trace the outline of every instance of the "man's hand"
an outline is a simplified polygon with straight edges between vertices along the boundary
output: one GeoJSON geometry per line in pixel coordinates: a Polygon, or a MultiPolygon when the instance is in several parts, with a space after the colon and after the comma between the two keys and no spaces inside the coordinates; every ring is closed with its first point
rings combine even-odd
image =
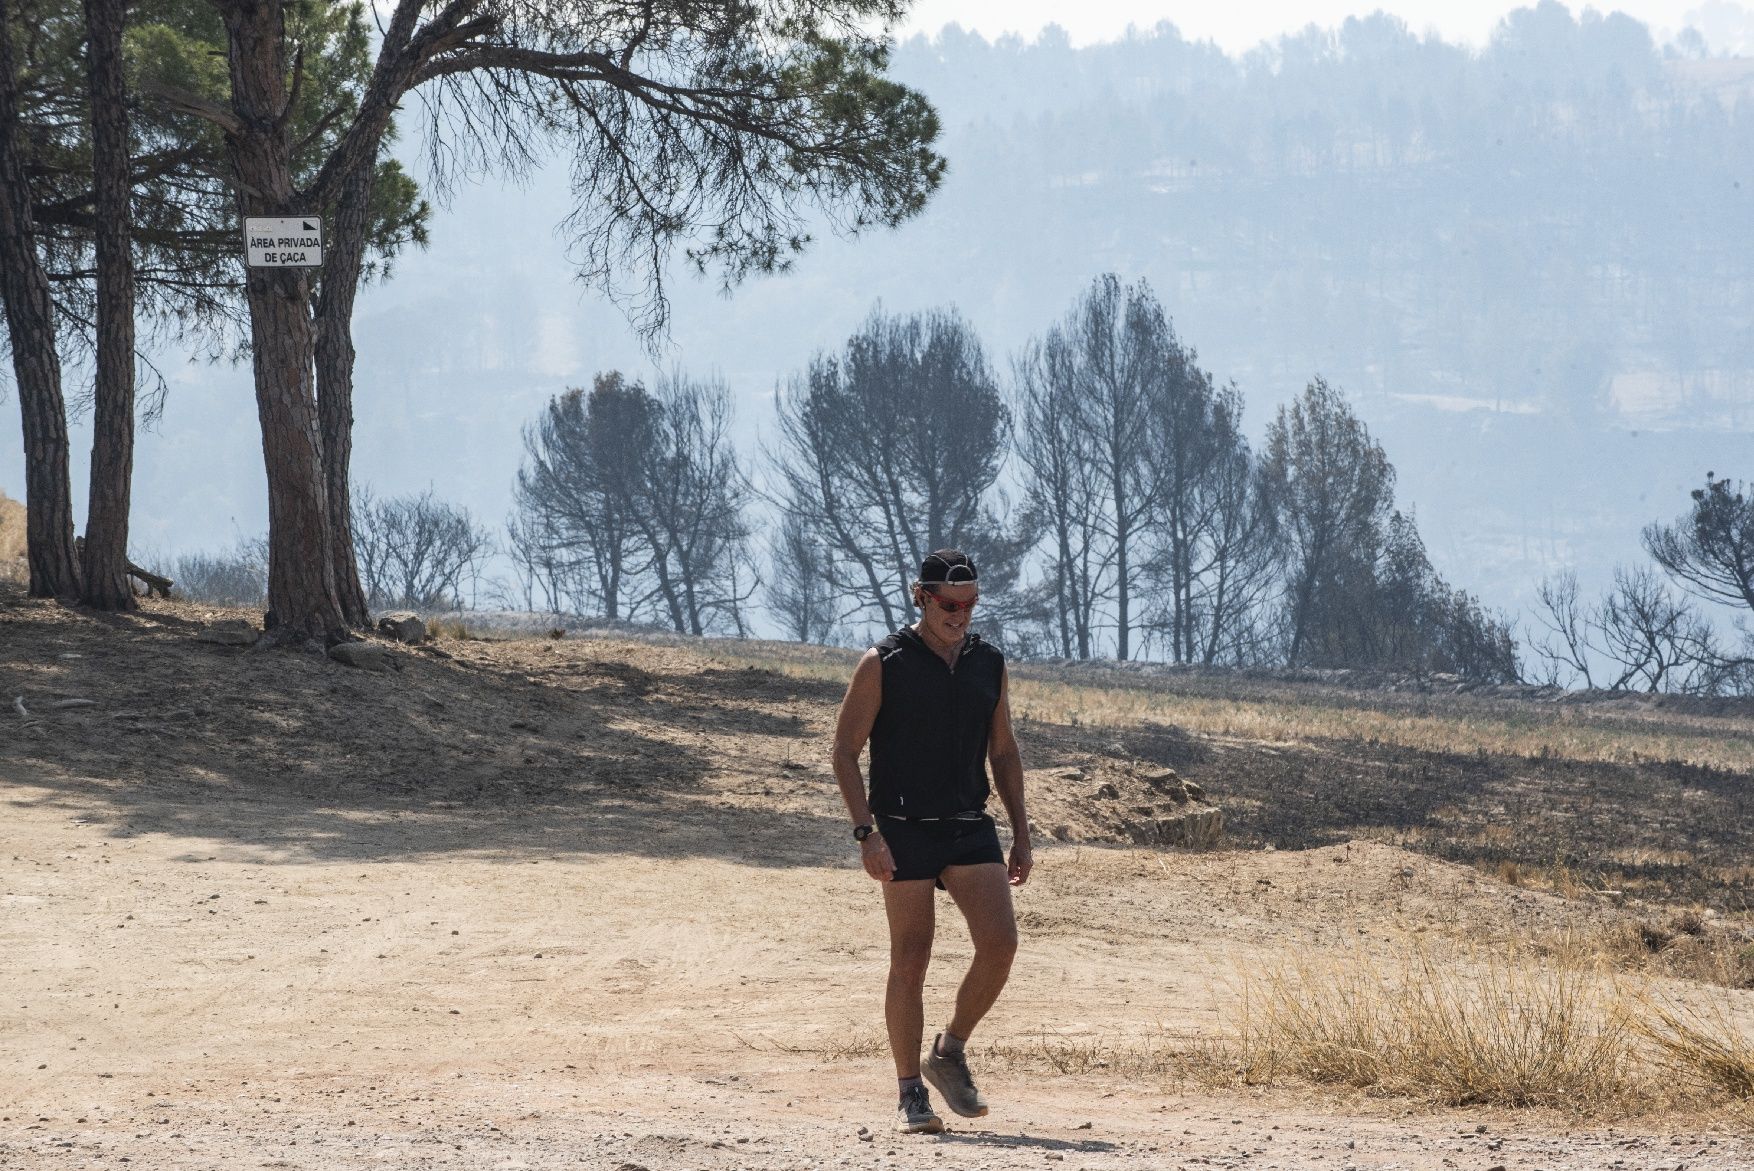
{"type": "Polygon", "coordinates": [[[892,855],[881,833],[871,833],[860,846],[861,860],[866,872],[874,879],[884,882],[891,881],[895,867],[892,855]]]}
{"type": "Polygon", "coordinates": [[[1033,867],[1033,854],[1029,843],[1014,842],[1010,852],[1008,870],[1008,878],[1010,886],[1021,886],[1026,882],[1033,867]]]}

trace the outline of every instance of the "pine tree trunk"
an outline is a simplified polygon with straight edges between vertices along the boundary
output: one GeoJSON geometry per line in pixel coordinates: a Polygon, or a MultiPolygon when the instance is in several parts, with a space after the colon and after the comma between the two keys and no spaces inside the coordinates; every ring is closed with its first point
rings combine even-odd
{"type": "Polygon", "coordinates": [[[368,211],[375,169],[375,158],[347,176],[326,239],[335,243],[326,256],[316,309],[316,376],[330,528],[330,557],[339,604],[347,624],[362,628],[369,624],[368,602],[360,581],[351,523],[350,462],[355,351],[351,334],[351,320],[361,271],[368,211]]]}
{"type": "MultiPolygon", "coordinates": [[[[313,373],[315,342],[310,306],[311,277],[306,270],[252,268],[247,271],[246,294],[251,316],[254,378],[269,491],[269,636],[279,643],[331,643],[345,639],[347,624],[336,592],[326,488],[313,373]]],[[[222,7],[229,38],[233,107],[247,131],[230,139],[242,216],[287,216],[303,211],[294,205],[286,87],[284,7],[280,0],[247,0],[222,7]]]]}
{"type": "Polygon", "coordinates": [[[34,596],[78,597],[79,575],[74,555],[68,438],[52,305],[47,278],[35,246],[33,215],[21,150],[17,77],[10,28],[10,3],[0,0],[0,298],[4,303],[20,405],[25,453],[29,592],[34,596]]]}
{"type": "Polygon", "coordinates": [[[122,56],[124,0],[85,0],[89,44],[88,59],[92,108],[96,239],[97,339],[94,435],[90,473],[88,517],[83,552],[83,602],[103,610],[129,610],[138,606],[126,571],[134,432],[135,366],[134,282],[130,240],[128,130],[122,56]]]}
{"type": "Polygon", "coordinates": [[[318,641],[330,644],[345,637],[346,623],[335,588],[324,472],[311,367],[314,339],[309,309],[309,278],[304,272],[256,270],[249,275],[247,290],[251,310],[256,392],[269,490],[269,632],[282,642],[318,641]]]}

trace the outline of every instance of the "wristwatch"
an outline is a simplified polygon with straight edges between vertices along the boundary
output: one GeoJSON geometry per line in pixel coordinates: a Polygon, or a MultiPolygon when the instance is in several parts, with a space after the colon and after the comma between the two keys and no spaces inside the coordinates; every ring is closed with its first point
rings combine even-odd
{"type": "Polygon", "coordinates": [[[854,827],[853,834],[855,841],[862,844],[871,836],[877,832],[874,826],[869,824],[864,824],[854,827]]]}

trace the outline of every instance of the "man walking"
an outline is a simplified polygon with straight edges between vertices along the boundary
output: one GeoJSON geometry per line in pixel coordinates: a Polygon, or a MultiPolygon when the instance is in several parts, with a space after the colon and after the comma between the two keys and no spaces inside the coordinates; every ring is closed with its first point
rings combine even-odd
{"type": "Polygon", "coordinates": [[[890,937],[890,962],[884,1011],[900,1089],[899,1131],[934,1134],[944,1129],[924,1083],[928,1080],[958,1116],[983,1117],[989,1110],[969,1071],[963,1047],[1006,983],[1018,941],[1010,888],[1025,882],[1033,865],[1021,760],[1009,718],[1006,668],[1002,652],[967,629],[979,592],[977,568],[964,553],[946,548],[925,557],[911,591],[921,619],[880,641],[859,660],[840,710],[832,762],[866,872],[882,884],[890,937]],[[956,997],[954,1013],[921,1062],[924,984],[935,932],[935,888],[947,891],[967,921],[975,955],[956,997]],[[1012,826],[1013,844],[1007,862],[985,804],[995,787],[1012,826]],[[859,769],[859,755],[870,742],[869,792],[859,769]]]}

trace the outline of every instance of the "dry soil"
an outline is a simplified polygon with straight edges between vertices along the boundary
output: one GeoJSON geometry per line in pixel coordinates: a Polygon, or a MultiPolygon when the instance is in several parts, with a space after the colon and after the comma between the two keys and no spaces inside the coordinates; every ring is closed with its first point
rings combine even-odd
{"type": "MultiPolygon", "coordinates": [[[[0,1168],[598,1168],[621,1171],[739,1168],[1546,1168],[1739,1169],[1754,1166],[1754,1143],[1707,1118],[1587,1126],[1550,1113],[1429,1109],[1294,1090],[1213,1090],[1161,1058],[1228,1028],[1238,973],[1292,953],[1398,947],[1417,934],[1454,939],[1599,915],[1599,908],[1498,884],[1475,869],[1363,839],[1300,850],[1157,851],[1106,843],[1041,843],[1036,874],[1016,895],[1025,940],[1010,987],[970,1047],[994,1111],[933,1138],[892,1135],[893,1079],[880,1038],[886,943],[877,889],[856,867],[825,756],[836,688],[767,672],[728,670],[686,647],[611,641],[447,642],[380,676],[304,655],[208,645],[194,636],[215,613],[159,602],[139,616],[100,619],[0,595],[0,803],[0,1168]]],[[[928,1021],[942,1020],[968,949],[952,904],[940,901],[943,928],[928,991],[928,1021]]],[[[1063,750],[1030,783],[1051,787],[1063,750]]]]}

